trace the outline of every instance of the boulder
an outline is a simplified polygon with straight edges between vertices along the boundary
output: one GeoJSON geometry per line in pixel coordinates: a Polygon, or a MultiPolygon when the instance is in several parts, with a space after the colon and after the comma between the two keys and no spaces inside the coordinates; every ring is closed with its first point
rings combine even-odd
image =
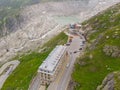
{"type": "Polygon", "coordinates": [[[120,48],[117,46],[115,46],[105,45],[103,49],[103,51],[107,56],[116,57],[120,57],[120,48]]]}
{"type": "Polygon", "coordinates": [[[110,73],[110,74],[106,76],[101,85],[98,86],[96,90],[114,90],[114,73],[110,73]]]}

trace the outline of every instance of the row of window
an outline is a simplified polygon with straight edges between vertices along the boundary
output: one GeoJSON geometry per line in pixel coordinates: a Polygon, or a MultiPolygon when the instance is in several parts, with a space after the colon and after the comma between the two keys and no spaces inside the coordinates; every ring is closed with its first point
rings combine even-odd
{"type": "Polygon", "coordinates": [[[40,76],[41,78],[45,78],[46,80],[46,78],[50,79],[51,76],[48,74],[41,73],[40,76]]]}

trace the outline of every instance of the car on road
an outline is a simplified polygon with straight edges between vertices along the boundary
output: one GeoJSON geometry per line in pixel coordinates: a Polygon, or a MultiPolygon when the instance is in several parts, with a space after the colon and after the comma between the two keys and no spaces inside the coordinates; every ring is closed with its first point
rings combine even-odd
{"type": "Polygon", "coordinates": [[[82,48],[78,49],[81,50],[82,50],[82,48]]]}
{"type": "Polygon", "coordinates": [[[75,53],[77,53],[77,51],[72,52],[75,53]]]}
{"type": "Polygon", "coordinates": [[[70,43],[67,43],[66,46],[70,46],[70,43]]]}
{"type": "Polygon", "coordinates": [[[82,41],[83,44],[85,44],[85,41],[82,41]]]}
{"type": "Polygon", "coordinates": [[[66,66],[66,68],[68,68],[70,64],[68,63],[66,66]]]}
{"type": "Polygon", "coordinates": [[[80,46],[84,46],[82,43],[80,46]]]}

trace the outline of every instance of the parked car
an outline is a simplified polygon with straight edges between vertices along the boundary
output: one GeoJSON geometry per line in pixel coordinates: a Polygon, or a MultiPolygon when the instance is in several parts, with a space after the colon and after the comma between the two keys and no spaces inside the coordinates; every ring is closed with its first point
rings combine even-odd
{"type": "Polygon", "coordinates": [[[66,68],[68,68],[70,64],[68,63],[66,66],[66,68]]]}
{"type": "Polygon", "coordinates": [[[74,53],[77,53],[77,51],[74,51],[74,53]]]}
{"type": "Polygon", "coordinates": [[[81,50],[82,50],[82,48],[78,49],[81,50]]]}
{"type": "Polygon", "coordinates": [[[70,46],[70,43],[67,43],[66,46],[70,46]]]}
{"type": "Polygon", "coordinates": [[[82,44],[80,44],[80,46],[85,46],[82,44]]]}

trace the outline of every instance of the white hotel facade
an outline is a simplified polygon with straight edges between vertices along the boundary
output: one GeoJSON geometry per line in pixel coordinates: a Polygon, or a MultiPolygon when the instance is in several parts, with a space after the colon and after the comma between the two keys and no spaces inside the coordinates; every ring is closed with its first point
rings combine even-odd
{"type": "Polygon", "coordinates": [[[38,73],[40,77],[41,83],[42,85],[46,85],[47,83],[47,85],[51,83],[53,81],[54,81],[60,71],[62,66],[63,66],[63,64],[68,58],[67,46],[58,45],[60,46],[56,46],[56,47],[49,55],[43,62],[39,68],[38,73]]]}

